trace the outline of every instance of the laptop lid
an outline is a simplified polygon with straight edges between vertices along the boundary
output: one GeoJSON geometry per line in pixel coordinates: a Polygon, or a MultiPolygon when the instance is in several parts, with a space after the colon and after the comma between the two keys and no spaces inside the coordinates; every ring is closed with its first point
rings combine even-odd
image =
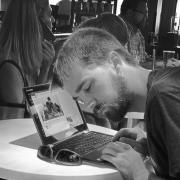
{"type": "Polygon", "coordinates": [[[29,105],[32,116],[38,132],[40,136],[43,145],[51,144],[62,141],[66,139],[71,137],[73,134],[80,133],[84,131],[88,131],[87,125],[84,119],[78,103],[70,94],[64,90],[59,88],[55,90],[50,90],[50,84],[44,84],[30,87],[25,87],[23,90],[29,105]]]}

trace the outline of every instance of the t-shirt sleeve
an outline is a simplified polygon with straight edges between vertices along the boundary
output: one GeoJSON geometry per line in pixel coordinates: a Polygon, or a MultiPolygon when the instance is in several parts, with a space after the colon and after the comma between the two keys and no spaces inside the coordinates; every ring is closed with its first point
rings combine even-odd
{"type": "Polygon", "coordinates": [[[151,87],[151,92],[148,98],[151,99],[147,104],[146,114],[145,115],[147,126],[148,142],[151,154],[157,166],[157,172],[160,174],[168,174],[172,177],[180,178],[180,121],[180,91],[176,93],[174,90],[172,94],[171,91],[165,91],[159,92],[156,87],[151,87]]]}

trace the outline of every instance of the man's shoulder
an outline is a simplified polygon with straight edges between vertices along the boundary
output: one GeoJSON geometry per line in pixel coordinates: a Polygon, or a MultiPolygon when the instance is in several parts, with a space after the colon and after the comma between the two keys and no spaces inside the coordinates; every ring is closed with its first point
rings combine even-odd
{"type": "Polygon", "coordinates": [[[169,91],[169,89],[173,90],[175,88],[171,88],[175,86],[180,88],[180,83],[179,79],[180,75],[180,68],[178,67],[176,68],[172,67],[174,68],[169,68],[157,70],[152,71],[149,75],[147,87],[149,91],[151,88],[155,88],[160,92],[169,91]]]}
{"type": "Polygon", "coordinates": [[[180,83],[179,79],[180,75],[180,67],[179,69],[175,68],[171,69],[167,69],[156,71],[152,71],[149,76],[148,86],[148,90],[146,104],[146,111],[148,114],[149,110],[154,113],[153,109],[156,111],[159,105],[160,107],[164,109],[168,104],[168,108],[170,108],[174,106],[178,106],[180,99],[179,95],[180,83]]]}

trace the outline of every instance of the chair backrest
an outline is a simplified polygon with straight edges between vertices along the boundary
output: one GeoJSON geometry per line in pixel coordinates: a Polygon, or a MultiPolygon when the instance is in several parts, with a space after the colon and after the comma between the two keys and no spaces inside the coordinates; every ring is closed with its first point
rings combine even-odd
{"type": "MultiPolygon", "coordinates": [[[[144,112],[128,112],[125,117],[126,119],[127,117],[127,128],[133,127],[137,125],[139,121],[138,120],[144,120],[144,112]]],[[[142,122],[144,121],[140,121],[142,122]]]]}
{"type": "Polygon", "coordinates": [[[23,91],[21,91],[21,86],[23,87],[28,86],[28,83],[22,71],[22,70],[16,62],[12,60],[5,60],[0,63],[0,75],[1,79],[0,80],[0,85],[4,88],[0,88],[0,119],[8,119],[21,118],[25,116],[23,115],[28,115],[28,111],[26,106],[26,102],[23,96],[23,91]],[[16,82],[12,81],[12,79],[11,77],[15,75],[16,77],[16,82]],[[21,99],[22,97],[22,101],[19,100],[17,100],[21,102],[16,102],[17,99],[21,99]],[[8,82],[9,83],[4,83],[4,82],[8,82]],[[16,89],[18,88],[19,89],[18,91],[16,89]],[[22,82],[22,84],[20,83],[18,82],[22,82]],[[17,94],[16,91],[18,92],[17,94]],[[7,73],[8,71],[8,75],[7,73]],[[17,85],[18,83],[18,87],[17,85]],[[15,98],[14,96],[15,94],[15,98]]]}

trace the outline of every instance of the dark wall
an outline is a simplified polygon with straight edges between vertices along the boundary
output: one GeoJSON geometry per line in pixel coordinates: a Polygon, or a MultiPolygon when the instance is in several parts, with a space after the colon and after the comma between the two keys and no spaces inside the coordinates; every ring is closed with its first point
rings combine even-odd
{"type": "MultiPolygon", "coordinates": [[[[162,50],[167,49],[171,50],[174,48],[174,44],[176,44],[177,36],[171,33],[167,33],[170,31],[170,27],[171,17],[174,16],[175,16],[177,0],[163,0],[162,4],[162,8],[160,20],[159,33],[158,35],[159,39],[158,47],[157,52],[160,56],[162,52],[162,50]]],[[[148,53],[151,52],[151,48],[148,43],[148,32],[153,32],[155,31],[155,27],[157,10],[157,6],[158,0],[148,0],[148,4],[149,12],[148,22],[147,26],[144,31],[144,34],[146,42],[146,50],[148,53]]]]}
{"type": "Polygon", "coordinates": [[[174,16],[175,16],[176,10],[177,0],[163,0],[161,16],[160,26],[159,33],[159,54],[162,54],[162,51],[165,50],[174,50],[174,48],[177,44],[177,40],[178,40],[177,34],[169,33],[170,31],[171,17],[174,16]]]}
{"type": "Polygon", "coordinates": [[[171,16],[175,16],[176,8],[177,0],[163,0],[162,8],[161,19],[160,25],[160,29],[159,31],[160,35],[164,35],[165,33],[170,31],[170,26],[171,16]]]}
{"type": "Polygon", "coordinates": [[[148,17],[148,25],[147,25],[149,33],[150,32],[154,32],[155,30],[156,16],[157,12],[156,14],[157,8],[157,4],[158,0],[149,0],[148,3],[149,14],[148,17]]]}

